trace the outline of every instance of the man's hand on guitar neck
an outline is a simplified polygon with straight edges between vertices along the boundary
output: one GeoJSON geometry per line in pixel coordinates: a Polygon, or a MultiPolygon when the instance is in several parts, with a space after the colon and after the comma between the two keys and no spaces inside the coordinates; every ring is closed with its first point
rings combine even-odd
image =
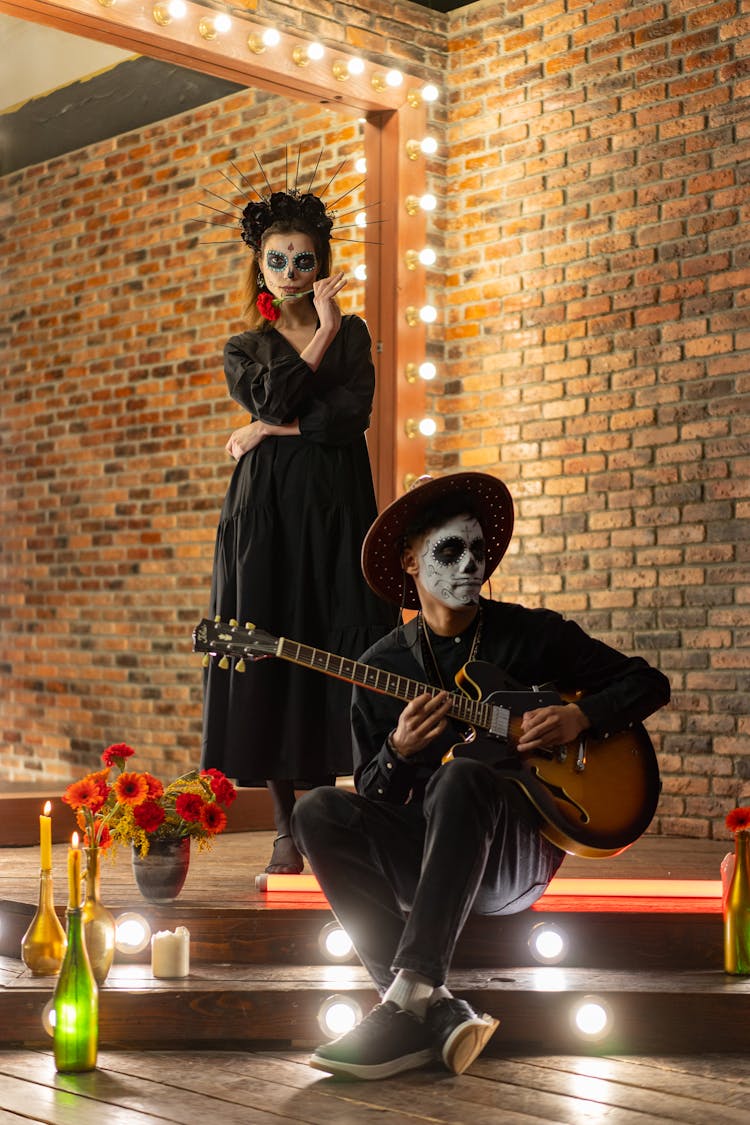
{"type": "Polygon", "coordinates": [[[572,742],[579,734],[590,726],[589,720],[575,702],[561,705],[554,705],[524,712],[521,722],[521,735],[517,743],[517,750],[549,749],[572,742]]]}
{"type": "Polygon", "coordinates": [[[435,695],[424,693],[411,700],[401,712],[397,726],[388,739],[389,746],[399,757],[408,758],[422,750],[446,728],[446,717],[450,709],[451,699],[447,692],[440,692],[435,695]]]}

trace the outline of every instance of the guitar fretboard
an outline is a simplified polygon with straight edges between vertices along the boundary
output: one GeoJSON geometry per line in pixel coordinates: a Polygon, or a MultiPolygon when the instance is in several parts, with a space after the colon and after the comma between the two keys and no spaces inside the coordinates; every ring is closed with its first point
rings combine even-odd
{"type": "MultiPolygon", "coordinates": [[[[409,701],[426,692],[433,696],[439,694],[440,689],[406,677],[281,637],[276,652],[278,657],[334,676],[347,681],[404,701],[409,701]]],[[[491,705],[477,701],[457,692],[450,692],[450,717],[487,731],[491,725],[491,705]]]]}

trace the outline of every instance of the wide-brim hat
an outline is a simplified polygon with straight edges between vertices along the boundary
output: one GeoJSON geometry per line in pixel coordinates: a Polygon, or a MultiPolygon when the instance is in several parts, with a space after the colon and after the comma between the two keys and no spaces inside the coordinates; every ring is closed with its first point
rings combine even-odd
{"type": "Polygon", "coordinates": [[[514,518],[513,501],[507,486],[500,480],[488,474],[477,472],[463,472],[436,478],[420,477],[408,491],[388,506],[376,519],[368,531],[363,543],[361,560],[364,577],[373,591],[385,600],[398,605],[403,604],[407,608],[419,608],[420,602],[412,578],[403,571],[401,560],[405,535],[423,510],[446,497],[466,496],[482,528],[485,539],[485,580],[491,576],[505,553],[512,537],[514,518]]]}

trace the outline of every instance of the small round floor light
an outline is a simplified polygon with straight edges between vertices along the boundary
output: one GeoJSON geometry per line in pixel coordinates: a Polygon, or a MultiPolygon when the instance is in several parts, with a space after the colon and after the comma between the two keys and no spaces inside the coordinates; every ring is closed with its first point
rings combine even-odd
{"type": "Polygon", "coordinates": [[[149,944],[151,937],[151,927],[147,920],[141,915],[135,912],[127,912],[118,916],[115,923],[116,927],[115,945],[118,952],[127,955],[135,955],[144,950],[149,944]]]}
{"type": "Polygon", "coordinates": [[[51,996],[45,1005],[42,1014],[42,1024],[45,1031],[50,1037],[54,1037],[54,1032],[56,1017],[56,1012],[54,1006],[54,996],[51,996]]]}
{"type": "Polygon", "coordinates": [[[318,1014],[318,1023],[323,1033],[330,1038],[335,1038],[353,1029],[360,1021],[362,1017],[362,1011],[357,1001],[342,995],[334,995],[327,998],[323,1004],[318,1014]]]}
{"type": "Polygon", "coordinates": [[[324,957],[331,962],[345,962],[352,959],[354,952],[354,948],[350,938],[343,928],[333,920],[322,927],[319,937],[319,947],[324,957]]]}
{"type": "Polygon", "coordinates": [[[611,1031],[613,1024],[613,1019],[610,1007],[602,998],[595,996],[585,996],[574,1004],[571,1014],[571,1021],[574,1029],[579,1036],[590,1041],[602,1040],[611,1031]]]}
{"type": "Polygon", "coordinates": [[[566,956],[568,949],[568,940],[564,931],[557,925],[546,922],[540,922],[533,926],[528,939],[528,946],[533,959],[542,964],[552,965],[560,963],[566,956]]]}

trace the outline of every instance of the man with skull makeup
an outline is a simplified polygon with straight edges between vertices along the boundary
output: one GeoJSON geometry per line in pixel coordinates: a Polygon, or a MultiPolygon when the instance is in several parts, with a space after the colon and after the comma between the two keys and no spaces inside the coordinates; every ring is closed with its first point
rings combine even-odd
{"type": "Polygon", "coordinates": [[[420,483],[388,507],[371,526],[363,546],[362,567],[369,586],[385,600],[420,612],[365,652],[361,661],[440,690],[417,694],[405,707],[388,695],[356,687],[352,707],[356,793],[324,787],[304,795],[295,808],[292,827],[298,847],[307,857],[337,918],[351,938],[380,995],[380,1002],[353,1030],[314,1051],[310,1065],[337,1075],[375,1080],[438,1059],[450,1070],[461,1074],[485,1047],[498,1023],[452,995],[445,985],[456,942],[470,911],[501,916],[527,909],[541,896],[565,856],[543,833],[543,820],[519,785],[481,760],[458,756],[441,765],[446,752],[466,736],[448,717],[455,674],[471,660],[485,661],[523,685],[548,684],[586,694],[524,713],[517,750],[560,747],[587,730],[600,739],[638,723],[669,701],[667,677],[640,658],[627,658],[556,613],[482,598],[479,591],[507,550],[513,527],[513,503],[505,484],[488,474],[465,472],[420,483]]]}

